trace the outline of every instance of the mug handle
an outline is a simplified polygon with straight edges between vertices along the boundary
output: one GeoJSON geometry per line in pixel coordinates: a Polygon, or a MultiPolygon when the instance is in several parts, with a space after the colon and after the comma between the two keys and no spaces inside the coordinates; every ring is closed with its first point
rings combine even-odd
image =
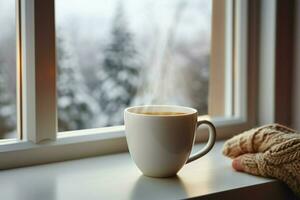
{"type": "Polygon", "coordinates": [[[187,160],[186,164],[191,162],[203,156],[209,152],[213,147],[215,143],[216,137],[216,129],[214,125],[210,122],[206,120],[202,120],[197,122],[197,128],[203,124],[206,124],[208,126],[209,130],[209,139],[207,143],[204,148],[197,153],[193,155],[187,160]]]}

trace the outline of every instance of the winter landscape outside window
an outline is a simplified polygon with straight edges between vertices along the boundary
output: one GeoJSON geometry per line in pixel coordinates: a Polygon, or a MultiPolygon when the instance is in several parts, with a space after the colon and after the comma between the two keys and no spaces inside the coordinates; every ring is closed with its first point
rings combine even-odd
{"type": "Polygon", "coordinates": [[[208,104],[208,94],[211,24],[212,0],[166,0],[162,1],[146,0],[113,0],[104,2],[95,0],[84,1],[76,0],[55,0],[57,71],[58,125],[59,131],[75,130],[118,125],[123,124],[123,109],[131,105],[152,104],[173,104],[189,106],[196,108],[200,114],[207,114],[208,104]]]}
{"type": "MultiPolygon", "coordinates": [[[[0,140],[1,169],[54,161],[59,161],[96,155],[126,151],[127,147],[123,126],[115,126],[123,123],[123,108],[130,105],[147,104],[175,104],[191,106],[197,108],[202,118],[211,120],[216,126],[218,133],[218,139],[228,138],[253,126],[256,114],[255,109],[256,86],[247,82],[256,82],[256,70],[246,61],[253,56],[248,49],[257,50],[248,34],[250,26],[248,1],[165,0],[162,2],[146,0],[140,1],[134,0],[101,2],[94,0],[89,0],[87,4],[80,0],[70,0],[16,1],[16,10],[9,11],[9,4],[4,4],[2,0],[0,19],[7,12],[17,14],[16,21],[16,31],[10,31],[9,35],[14,44],[11,56],[18,58],[5,75],[4,91],[10,91],[14,95],[13,90],[17,90],[17,104],[10,100],[8,108],[17,107],[17,112],[12,109],[6,109],[5,119],[13,124],[17,121],[18,136],[5,140],[0,140]],[[17,72],[12,72],[17,66],[17,72]],[[17,88],[14,85],[17,78],[17,88]]],[[[10,138],[17,131],[13,130],[1,132],[3,138],[10,138]]],[[[205,130],[198,129],[195,141],[202,141],[205,130]]],[[[5,29],[0,34],[2,46],[4,41],[5,29]]],[[[11,22],[7,16],[4,24],[11,22]]],[[[8,54],[9,48],[2,51],[8,54]]]]}
{"type": "Polygon", "coordinates": [[[0,61],[0,139],[13,138],[17,138],[16,131],[16,23],[15,14],[16,16],[15,1],[13,0],[1,0],[0,3],[0,61]]]}

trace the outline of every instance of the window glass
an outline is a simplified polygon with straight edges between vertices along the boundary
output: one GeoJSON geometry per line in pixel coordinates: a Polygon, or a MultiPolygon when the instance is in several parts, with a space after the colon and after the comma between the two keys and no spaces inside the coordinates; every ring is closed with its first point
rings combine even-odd
{"type": "Polygon", "coordinates": [[[0,3],[0,61],[0,139],[12,138],[16,138],[16,21],[15,17],[16,13],[15,2],[14,0],[1,0],[0,3]]]}
{"type": "Polygon", "coordinates": [[[59,131],[73,130],[118,125],[123,124],[123,109],[132,105],[155,104],[174,104],[194,107],[202,114],[207,114],[211,25],[211,11],[212,4],[211,0],[115,0],[105,1],[91,0],[87,1],[75,0],[56,0],[56,25],[57,71],[58,121],[59,131]]]}

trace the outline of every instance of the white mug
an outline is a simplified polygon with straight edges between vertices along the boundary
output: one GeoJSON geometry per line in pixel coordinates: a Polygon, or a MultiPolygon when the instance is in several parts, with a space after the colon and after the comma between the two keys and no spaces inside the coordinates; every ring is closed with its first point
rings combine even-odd
{"type": "Polygon", "coordinates": [[[197,121],[197,110],[191,108],[179,106],[155,105],[148,106],[138,106],[125,109],[124,114],[125,127],[126,137],[131,157],[144,175],[152,177],[168,177],[176,175],[179,170],[187,163],[191,162],[203,156],[211,150],[215,142],[216,136],[216,130],[214,126],[211,122],[205,120],[201,121],[197,121]],[[209,128],[209,139],[207,144],[201,151],[190,157],[190,154],[194,143],[196,128],[205,123],[209,128]]]}

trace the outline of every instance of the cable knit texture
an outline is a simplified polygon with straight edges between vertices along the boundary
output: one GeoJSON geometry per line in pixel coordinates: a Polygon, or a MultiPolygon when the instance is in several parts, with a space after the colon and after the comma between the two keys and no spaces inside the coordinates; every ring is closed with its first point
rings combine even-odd
{"type": "Polygon", "coordinates": [[[239,158],[243,167],[245,172],[256,175],[276,178],[284,182],[300,197],[300,134],[294,130],[279,124],[271,124],[246,131],[228,140],[224,145],[223,154],[231,158],[239,158]]]}

